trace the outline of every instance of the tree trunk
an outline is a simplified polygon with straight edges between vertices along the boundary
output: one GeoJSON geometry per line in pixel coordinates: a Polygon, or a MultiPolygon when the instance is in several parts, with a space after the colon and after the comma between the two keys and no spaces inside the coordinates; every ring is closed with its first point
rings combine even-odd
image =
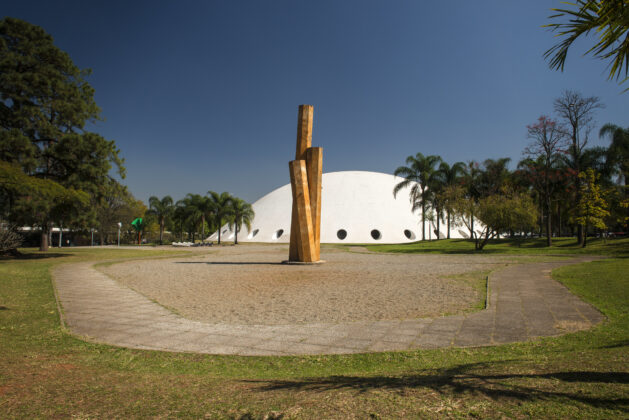
{"type": "Polygon", "coordinates": [[[163,238],[164,224],[164,218],[161,218],[160,223],[160,235],[159,237],[160,245],[163,245],[163,238]]]}
{"type": "MultiPolygon", "coordinates": [[[[583,225],[579,224],[577,227],[577,231],[578,243],[584,246],[584,232],[583,225]]],[[[580,179],[577,177],[576,182],[576,197],[575,204],[576,204],[575,208],[577,209],[581,199],[580,184],[580,179]]],[[[577,176],[578,176],[578,169],[577,171],[577,176]]]]}
{"type": "Polygon", "coordinates": [[[222,219],[219,219],[218,222],[218,240],[217,244],[220,245],[221,241],[221,235],[222,223],[222,219]]]}
{"type": "Polygon", "coordinates": [[[422,241],[425,241],[425,204],[423,198],[422,201],[422,241]]]}
{"type": "Polygon", "coordinates": [[[470,218],[471,216],[470,231],[470,237],[473,241],[475,237],[474,230],[474,215],[472,211],[470,218]]]}
{"type": "Polygon", "coordinates": [[[448,211],[446,211],[447,217],[447,239],[450,239],[450,212],[448,211]]]}
{"type": "Polygon", "coordinates": [[[561,207],[561,202],[559,201],[558,200],[557,207],[558,213],[557,211],[558,217],[558,237],[562,237],[562,226],[561,207]]]}
{"type": "Polygon", "coordinates": [[[587,243],[587,230],[588,226],[586,221],[585,228],[583,228],[583,225],[578,225],[582,228],[583,234],[583,238],[582,247],[585,248],[587,243]]]}
{"type": "Polygon", "coordinates": [[[48,237],[48,233],[47,228],[42,228],[40,243],[40,247],[39,249],[40,251],[47,252],[49,248],[48,237]]]}
{"type": "Polygon", "coordinates": [[[234,223],[235,233],[235,239],[234,244],[237,245],[238,243],[237,237],[238,233],[238,227],[236,223],[234,223]]]}
{"type": "Polygon", "coordinates": [[[551,202],[550,197],[551,196],[547,195],[546,200],[546,223],[547,245],[549,248],[552,244],[552,242],[551,235],[552,237],[551,221],[551,217],[552,213],[551,208],[551,202]]]}
{"type": "Polygon", "coordinates": [[[202,235],[201,242],[204,243],[205,241],[205,217],[206,216],[202,215],[202,222],[201,220],[202,228],[202,235]]]}
{"type": "Polygon", "coordinates": [[[540,199],[540,204],[539,211],[540,209],[539,222],[539,237],[541,238],[543,234],[544,220],[544,206],[540,199]]]}
{"type": "Polygon", "coordinates": [[[437,210],[437,224],[436,229],[437,227],[436,239],[439,240],[440,226],[440,212],[441,211],[437,210]]]}

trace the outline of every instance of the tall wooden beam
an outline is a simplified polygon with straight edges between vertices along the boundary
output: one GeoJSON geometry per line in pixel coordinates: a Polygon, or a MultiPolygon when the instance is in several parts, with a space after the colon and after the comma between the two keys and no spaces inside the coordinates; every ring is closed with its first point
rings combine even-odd
{"type": "Polygon", "coordinates": [[[315,108],[311,105],[299,105],[298,118],[297,139],[295,160],[304,160],[305,156],[306,150],[312,146],[313,112],[315,108]]]}
{"type": "Polygon", "coordinates": [[[294,199],[298,223],[300,227],[298,232],[299,236],[296,242],[297,247],[298,261],[305,262],[313,262],[318,261],[315,252],[312,218],[312,214],[310,206],[310,202],[306,164],[305,160],[294,160],[289,163],[292,191],[294,199]]]}
{"type": "Polygon", "coordinates": [[[311,217],[313,228],[315,261],[320,260],[320,237],[321,215],[322,173],[322,147],[311,147],[306,150],[306,163],[311,213],[311,217]]]}
{"type": "MultiPolygon", "coordinates": [[[[313,115],[314,107],[311,105],[299,105],[296,150],[295,160],[305,160],[306,156],[306,150],[311,147],[312,139],[313,115]]],[[[300,226],[298,220],[296,209],[295,195],[293,195],[290,241],[289,250],[289,261],[300,261],[298,247],[299,249],[298,240],[300,236],[300,226]]]]}

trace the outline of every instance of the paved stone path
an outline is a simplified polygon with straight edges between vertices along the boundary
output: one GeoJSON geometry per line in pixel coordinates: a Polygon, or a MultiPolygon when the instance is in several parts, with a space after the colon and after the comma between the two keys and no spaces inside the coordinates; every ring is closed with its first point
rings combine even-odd
{"type": "Polygon", "coordinates": [[[339,354],[434,348],[484,346],[528,340],[544,336],[552,336],[589,328],[605,319],[598,311],[572,294],[564,286],[550,278],[550,271],[562,265],[592,260],[587,258],[578,258],[567,262],[533,263],[510,266],[490,274],[488,309],[468,314],[427,319],[357,322],[334,324],[308,324],[275,326],[212,324],[189,320],[173,313],[136,292],[122,286],[92,267],[93,263],[70,264],[59,267],[52,273],[65,324],[70,331],[89,340],[131,348],[217,354],[259,355],[339,354]]]}

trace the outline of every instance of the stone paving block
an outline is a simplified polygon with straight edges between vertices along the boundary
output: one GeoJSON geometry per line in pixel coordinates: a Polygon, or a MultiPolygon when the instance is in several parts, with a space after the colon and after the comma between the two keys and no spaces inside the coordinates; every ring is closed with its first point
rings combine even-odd
{"type": "Polygon", "coordinates": [[[269,339],[266,337],[255,337],[239,336],[230,337],[226,343],[233,346],[243,347],[247,347],[256,346],[269,339]]]}
{"type": "Polygon", "coordinates": [[[226,345],[209,345],[201,352],[211,354],[234,355],[241,354],[246,348],[234,346],[226,345]]]}
{"type": "Polygon", "coordinates": [[[308,337],[302,341],[305,344],[312,344],[326,346],[332,345],[344,337],[332,336],[311,336],[309,337],[308,337]]]}
{"type": "Polygon", "coordinates": [[[422,334],[419,338],[415,340],[412,346],[415,347],[425,348],[429,348],[450,347],[455,337],[455,330],[450,332],[442,332],[426,333],[422,334]]]}
{"type": "Polygon", "coordinates": [[[255,349],[283,352],[281,353],[286,353],[288,348],[292,343],[282,341],[269,340],[265,341],[262,341],[255,344],[256,345],[247,346],[255,349]]]}
{"type": "Polygon", "coordinates": [[[480,346],[485,345],[491,341],[491,337],[492,333],[491,328],[479,328],[477,329],[467,329],[459,333],[454,339],[453,345],[456,346],[467,347],[480,346]]]}
{"type": "Polygon", "coordinates": [[[369,340],[374,341],[381,338],[386,334],[386,331],[378,330],[363,329],[352,327],[347,332],[346,336],[348,340],[354,340],[358,339],[363,340],[369,340]]]}
{"type": "Polygon", "coordinates": [[[528,334],[525,328],[514,328],[513,329],[499,330],[494,331],[492,338],[492,342],[497,344],[517,342],[518,341],[526,341],[528,338],[528,334]]]}
{"type": "Polygon", "coordinates": [[[410,347],[410,343],[393,342],[387,341],[378,341],[372,345],[368,349],[369,351],[374,352],[393,351],[397,351],[408,350],[410,347]]]}
{"type": "Polygon", "coordinates": [[[404,344],[409,344],[415,341],[418,337],[419,333],[418,333],[414,335],[396,334],[385,334],[382,338],[381,340],[386,342],[404,344]]]}
{"type": "Polygon", "coordinates": [[[363,351],[366,351],[370,346],[374,344],[377,340],[371,339],[363,339],[347,338],[345,339],[341,339],[334,343],[333,344],[334,347],[338,347],[351,349],[355,349],[363,351]]]}

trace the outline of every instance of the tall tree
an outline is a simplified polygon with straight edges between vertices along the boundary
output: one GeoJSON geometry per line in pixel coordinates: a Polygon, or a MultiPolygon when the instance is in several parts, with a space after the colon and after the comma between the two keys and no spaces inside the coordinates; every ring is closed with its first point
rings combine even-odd
{"type": "MultiPolygon", "coordinates": [[[[575,208],[580,199],[581,189],[580,191],[581,178],[578,176],[583,169],[581,164],[583,159],[583,154],[589,140],[589,136],[593,128],[594,120],[594,114],[597,109],[604,108],[598,97],[585,97],[578,92],[565,90],[562,96],[554,100],[554,110],[561,119],[567,129],[567,135],[570,141],[568,152],[570,159],[570,165],[574,172],[575,197],[574,206],[575,208]]],[[[578,225],[578,243],[583,244],[583,230],[582,225],[578,225]]]]}
{"type": "Polygon", "coordinates": [[[629,192],[627,189],[629,186],[629,127],[625,128],[609,123],[600,128],[599,137],[608,137],[611,142],[607,152],[607,156],[606,158],[609,166],[622,178],[622,182],[624,182],[625,192],[629,192]]]}
{"type": "MultiPolygon", "coordinates": [[[[0,159],[20,165],[26,175],[53,181],[64,187],[87,192],[95,203],[101,198],[113,164],[117,166],[119,174],[124,177],[123,161],[113,141],[108,141],[97,134],[88,132],[84,129],[86,122],[97,120],[100,112],[94,101],[94,91],[85,79],[91,71],[78,69],[67,54],[56,47],[53,43],[52,37],[39,27],[15,18],[3,18],[0,23],[0,159]]],[[[53,220],[41,221],[42,235],[42,250],[48,247],[43,241],[50,229],[53,220]]],[[[95,212],[90,210],[91,220],[95,219],[95,212]]],[[[80,215],[85,220],[89,219],[84,215],[80,215]]]]}
{"type": "Polygon", "coordinates": [[[251,224],[255,216],[255,212],[250,204],[239,198],[234,197],[232,200],[231,211],[230,210],[231,215],[230,228],[233,228],[235,233],[235,244],[238,244],[238,232],[240,231],[243,224],[247,227],[248,230],[251,230],[251,224]]]}
{"type": "Polygon", "coordinates": [[[599,229],[606,229],[605,218],[610,214],[607,208],[607,203],[602,194],[598,181],[600,177],[593,169],[589,168],[578,176],[582,177],[580,200],[578,204],[579,211],[576,220],[578,224],[583,226],[586,235],[581,246],[586,247],[587,241],[587,232],[589,225],[599,229]]]}
{"type": "MultiPolygon", "coordinates": [[[[629,202],[629,127],[625,128],[612,124],[607,123],[601,128],[599,134],[600,137],[610,137],[611,143],[608,149],[606,159],[608,168],[613,172],[619,174],[624,187],[621,193],[621,203],[629,202]]],[[[623,219],[629,219],[629,211],[625,210],[623,219]]]]}
{"type": "Polygon", "coordinates": [[[441,162],[441,157],[434,155],[425,156],[421,153],[418,153],[414,156],[408,156],[406,160],[407,166],[400,166],[394,171],[394,175],[405,178],[394,187],[393,194],[395,198],[402,189],[410,187],[410,199],[411,203],[419,202],[419,206],[422,210],[422,240],[425,240],[425,223],[426,219],[425,215],[429,201],[429,196],[427,193],[427,189],[436,170],[436,166],[441,162]]]}
{"type": "Polygon", "coordinates": [[[172,197],[168,195],[160,199],[154,195],[149,198],[149,212],[155,216],[159,224],[159,237],[160,245],[164,244],[163,243],[163,234],[166,224],[172,216],[175,208],[172,197]]]}
{"type": "Polygon", "coordinates": [[[483,162],[483,166],[478,176],[477,186],[479,197],[488,196],[498,194],[508,183],[511,173],[507,166],[511,160],[510,158],[500,158],[498,159],[487,159],[483,162]]]}
{"type": "Polygon", "coordinates": [[[194,236],[199,230],[199,226],[201,229],[202,241],[205,240],[205,223],[207,214],[205,210],[209,205],[209,201],[206,197],[196,194],[189,193],[182,201],[183,206],[185,206],[185,214],[188,222],[192,224],[193,228],[192,240],[194,241],[194,236]]]}
{"type": "Polygon", "coordinates": [[[551,9],[556,12],[549,18],[561,20],[544,26],[559,32],[560,41],[544,53],[544,57],[550,60],[549,64],[552,69],[563,71],[569,49],[577,39],[592,32],[598,36],[598,42],[585,53],[591,53],[597,58],[610,61],[608,79],[620,79],[624,72],[624,78],[621,83],[627,80],[629,65],[629,3],[625,0],[576,0],[576,3],[565,3],[575,8],[563,8],[551,9]]]}
{"type": "Polygon", "coordinates": [[[194,237],[193,233],[196,227],[197,219],[196,208],[188,205],[188,199],[185,198],[176,202],[173,217],[176,232],[180,233],[180,241],[183,241],[183,235],[186,231],[193,241],[194,237]]]}
{"type": "MultiPolygon", "coordinates": [[[[481,196],[480,187],[480,180],[482,172],[477,161],[469,161],[466,166],[463,177],[465,197],[470,203],[477,203],[481,196]]],[[[474,225],[475,213],[474,215],[475,206],[470,206],[469,212],[463,213],[464,217],[469,217],[469,220],[464,221],[470,232],[470,239],[474,239],[476,235],[474,225]]],[[[456,192],[456,189],[452,190],[456,192]]]]}
{"type": "Polygon", "coordinates": [[[107,242],[108,234],[118,230],[118,223],[127,226],[137,217],[143,217],[145,211],[144,204],[134,198],[125,186],[121,185],[115,180],[110,180],[103,188],[102,198],[95,203],[92,201],[92,205],[95,209],[96,215],[96,225],[100,238],[100,243],[103,244],[107,242]]]}
{"type": "Polygon", "coordinates": [[[529,166],[530,170],[537,169],[534,174],[539,178],[541,186],[540,190],[542,199],[545,209],[547,246],[552,246],[552,200],[555,188],[558,184],[554,181],[557,175],[557,166],[561,160],[561,155],[566,149],[568,145],[565,132],[559,124],[555,121],[546,116],[541,115],[536,123],[527,126],[528,134],[528,138],[532,140],[530,144],[525,148],[524,154],[530,158],[537,161],[540,167],[529,166]]]}
{"type": "Polygon", "coordinates": [[[465,164],[462,162],[456,162],[451,166],[446,162],[441,162],[441,163],[437,172],[437,178],[440,185],[442,186],[440,195],[446,212],[447,232],[447,239],[450,239],[450,228],[452,207],[448,199],[447,188],[459,185],[462,181],[462,177],[465,172],[465,164]]]}
{"type": "Polygon", "coordinates": [[[223,225],[224,221],[228,219],[232,212],[231,208],[233,201],[233,197],[229,193],[225,192],[219,194],[213,191],[208,191],[209,198],[210,198],[214,208],[214,213],[213,213],[218,231],[218,244],[222,243],[221,242],[221,232],[223,225]]]}

